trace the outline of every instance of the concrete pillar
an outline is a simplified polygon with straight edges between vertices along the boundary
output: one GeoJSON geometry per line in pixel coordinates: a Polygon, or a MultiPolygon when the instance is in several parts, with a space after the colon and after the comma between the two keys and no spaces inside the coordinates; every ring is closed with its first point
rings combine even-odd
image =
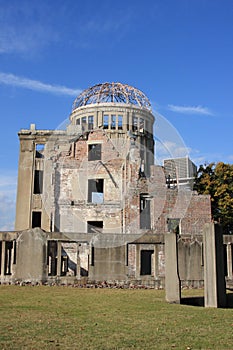
{"type": "Polygon", "coordinates": [[[228,272],[227,276],[230,280],[231,279],[233,278],[232,271],[233,273],[232,268],[232,244],[230,243],[228,243],[226,247],[227,251],[227,272],[228,272]]]}
{"type": "Polygon", "coordinates": [[[204,294],[205,298],[205,307],[226,307],[226,286],[224,272],[224,266],[223,243],[223,237],[222,233],[221,226],[216,224],[211,223],[205,225],[203,238],[204,242],[204,282],[205,290],[204,294]]]}
{"type": "Polygon", "coordinates": [[[59,240],[57,243],[57,276],[61,276],[61,243],[59,240]]]}
{"type": "Polygon", "coordinates": [[[6,242],[4,241],[2,241],[2,245],[1,260],[1,272],[0,270],[1,276],[4,276],[5,262],[5,250],[6,242]]]}
{"type": "Polygon", "coordinates": [[[179,275],[178,270],[178,264],[177,241],[177,235],[174,233],[166,233],[164,239],[165,237],[165,285],[166,301],[171,303],[175,303],[179,304],[181,299],[181,288],[179,275]]]}
{"type": "MultiPolygon", "coordinates": [[[[80,279],[81,277],[81,273],[80,275],[81,268],[80,270],[81,265],[79,253],[79,246],[78,244],[77,251],[77,255],[76,270],[76,275],[77,279],[80,279]]],[[[91,250],[90,248],[89,260],[88,264],[90,267],[91,263],[91,250]]]]}
{"type": "Polygon", "coordinates": [[[16,259],[17,263],[15,269],[15,279],[18,280],[28,282],[39,282],[47,280],[47,237],[46,233],[39,228],[29,229],[20,233],[16,241],[17,243],[17,255],[16,259]]]}

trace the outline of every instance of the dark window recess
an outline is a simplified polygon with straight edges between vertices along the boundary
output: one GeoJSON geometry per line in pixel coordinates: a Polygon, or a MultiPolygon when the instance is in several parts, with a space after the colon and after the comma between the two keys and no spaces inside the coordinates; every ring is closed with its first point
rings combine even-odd
{"type": "Polygon", "coordinates": [[[93,130],[94,126],[94,117],[92,116],[88,116],[88,130],[93,130]]]}
{"type": "Polygon", "coordinates": [[[36,144],[36,158],[44,158],[44,144],[36,144]]]}
{"type": "Polygon", "coordinates": [[[17,245],[16,244],[16,240],[14,240],[13,243],[13,264],[16,264],[16,249],[17,245]]]}
{"type": "Polygon", "coordinates": [[[140,197],[140,229],[151,229],[151,225],[150,210],[150,202],[147,198],[146,200],[146,194],[141,194],[140,197]]]}
{"type": "Polygon", "coordinates": [[[76,119],[76,125],[80,125],[80,118],[78,119],[76,119]]]}
{"type": "Polygon", "coordinates": [[[103,221],[88,221],[87,224],[87,229],[88,233],[94,233],[101,232],[103,228],[103,221]]]}
{"type": "Polygon", "coordinates": [[[91,249],[91,266],[94,266],[95,257],[95,253],[94,246],[92,246],[91,249]]]}
{"type": "Polygon", "coordinates": [[[225,243],[223,246],[223,255],[224,271],[224,275],[226,276],[228,275],[227,262],[227,246],[225,243]]]}
{"type": "Polygon", "coordinates": [[[32,228],[39,227],[41,227],[41,212],[37,211],[33,211],[32,214],[32,228]]]}
{"type": "Polygon", "coordinates": [[[47,261],[48,269],[48,275],[51,276],[56,276],[57,274],[57,242],[55,241],[48,241],[47,261]]]}
{"type": "Polygon", "coordinates": [[[179,229],[180,219],[178,218],[171,218],[173,219],[168,218],[167,221],[167,226],[168,232],[171,232],[179,234],[179,229]]]}
{"type": "Polygon", "coordinates": [[[133,122],[132,129],[133,131],[137,131],[138,129],[138,118],[137,117],[133,117],[133,122]]]}
{"type": "Polygon", "coordinates": [[[90,144],[88,147],[88,159],[89,161],[96,160],[101,160],[101,144],[90,144]]]}
{"type": "Polygon", "coordinates": [[[92,179],[88,180],[88,202],[91,203],[103,203],[103,196],[104,180],[102,179],[92,179]]]}
{"type": "Polygon", "coordinates": [[[43,190],[43,171],[41,170],[35,170],[34,175],[34,194],[42,194],[43,190]]]}
{"type": "Polygon", "coordinates": [[[155,252],[152,250],[141,250],[141,264],[140,275],[151,275],[152,271],[152,254],[155,252]]]}
{"type": "Polygon", "coordinates": [[[139,126],[140,132],[143,132],[144,130],[144,119],[140,118],[139,121],[139,126]]]}
{"type": "Polygon", "coordinates": [[[11,241],[7,241],[9,242],[5,242],[5,251],[4,268],[4,275],[11,275],[11,270],[12,256],[13,242],[11,241]]]}

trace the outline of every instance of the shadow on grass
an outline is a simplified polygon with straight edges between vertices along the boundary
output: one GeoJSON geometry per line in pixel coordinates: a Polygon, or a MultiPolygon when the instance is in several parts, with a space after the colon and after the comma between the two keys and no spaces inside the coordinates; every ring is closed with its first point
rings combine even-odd
{"type": "MultiPolygon", "coordinates": [[[[195,306],[204,307],[204,297],[182,297],[181,299],[181,303],[182,305],[186,305],[195,306]]],[[[227,293],[226,297],[227,299],[227,303],[226,308],[233,308],[233,293],[231,292],[232,293],[227,293]]]]}
{"type": "Polygon", "coordinates": [[[197,306],[204,307],[204,297],[182,297],[181,300],[181,304],[184,305],[197,306]]]}

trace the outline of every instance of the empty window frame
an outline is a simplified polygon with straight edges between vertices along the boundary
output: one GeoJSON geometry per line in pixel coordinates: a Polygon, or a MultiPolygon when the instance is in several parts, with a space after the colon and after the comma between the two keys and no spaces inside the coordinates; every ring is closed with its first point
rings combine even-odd
{"type": "Polygon", "coordinates": [[[144,132],[144,120],[145,119],[141,118],[139,120],[139,130],[140,132],[144,132]]]}
{"type": "Polygon", "coordinates": [[[57,242],[55,241],[48,241],[47,259],[48,271],[48,275],[51,276],[56,276],[57,274],[57,242]]]}
{"type": "Polygon", "coordinates": [[[32,228],[39,227],[41,227],[41,212],[39,211],[33,211],[32,214],[32,228]]]}
{"type": "Polygon", "coordinates": [[[80,118],[79,118],[77,119],[76,120],[76,125],[80,125],[80,118]]]}
{"type": "Polygon", "coordinates": [[[94,203],[99,204],[103,203],[104,197],[104,180],[102,179],[89,179],[88,182],[88,202],[90,203],[94,203]]]}
{"type": "Polygon", "coordinates": [[[116,129],[116,115],[111,115],[111,129],[116,129]]]}
{"type": "Polygon", "coordinates": [[[108,129],[109,125],[109,115],[104,115],[103,118],[103,125],[104,129],[108,129]]]}
{"type": "Polygon", "coordinates": [[[92,116],[88,116],[88,130],[93,130],[94,126],[94,117],[92,116]]]}
{"type": "Polygon", "coordinates": [[[150,208],[150,200],[147,199],[148,194],[141,194],[140,197],[140,229],[151,229],[151,225],[150,208]]]}
{"type": "Polygon", "coordinates": [[[101,160],[101,144],[89,144],[88,147],[88,160],[91,161],[97,160],[101,160]]]}
{"type": "Polygon", "coordinates": [[[35,170],[34,173],[34,192],[32,193],[37,194],[42,194],[43,192],[43,171],[41,170],[35,170]]]}
{"type": "Polygon", "coordinates": [[[122,115],[118,115],[118,130],[122,130],[123,128],[123,116],[122,115]]]}
{"type": "Polygon", "coordinates": [[[133,131],[137,131],[138,129],[138,118],[137,117],[133,117],[133,121],[132,119],[133,123],[132,128],[133,131]]]}
{"type": "Polygon", "coordinates": [[[5,251],[4,268],[4,275],[11,275],[12,256],[13,244],[13,242],[11,241],[6,241],[5,244],[5,251]]]}
{"type": "Polygon", "coordinates": [[[155,252],[152,250],[141,250],[140,263],[141,261],[140,271],[140,275],[151,275],[152,273],[152,254],[155,252]]]}
{"type": "Polygon", "coordinates": [[[83,133],[85,131],[87,131],[87,118],[86,117],[82,117],[81,120],[82,129],[83,133]]]}
{"type": "Polygon", "coordinates": [[[44,158],[44,144],[36,144],[36,156],[35,154],[36,158],[44,158]]]}
{"type": "Polygon", "coordinates": [[[102,232],[103,226],[103,221],[87,221],[87,232],[90,233],[95,233],[102,232]]]}

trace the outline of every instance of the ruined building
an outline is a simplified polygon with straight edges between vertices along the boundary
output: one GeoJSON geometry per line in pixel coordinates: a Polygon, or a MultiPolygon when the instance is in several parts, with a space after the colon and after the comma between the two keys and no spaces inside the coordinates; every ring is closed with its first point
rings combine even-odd
{"type": "Polygon", "coordinates": [[[93,283],[105,281],[121,283],[145,284],[157,287],[164,287],[164,233],[175,230],[179,235],[179,260],[182,284],[200,286],[203,281],[202,236],[204,224],[211,222],[210,196],[198,195],[190,189],[195,170],[194,164],[187,158],[176,160],[166,160],[163,167],[154,165],[154,143],[153,126],[156,121],[152,113],[150,101],[141,91],[128,85],[119,83],[104,83],[92,87],[84,91],[76,98],[66,127],[58,130],[37,130],[33,123],[29,129],[23,129],[19,131],[20,148],[15,232],[0,232],[1,272],[1,281],[21,281],[65,283],[93,283]],[[183,164],[187,171],[182,171],[183,164]]]}

